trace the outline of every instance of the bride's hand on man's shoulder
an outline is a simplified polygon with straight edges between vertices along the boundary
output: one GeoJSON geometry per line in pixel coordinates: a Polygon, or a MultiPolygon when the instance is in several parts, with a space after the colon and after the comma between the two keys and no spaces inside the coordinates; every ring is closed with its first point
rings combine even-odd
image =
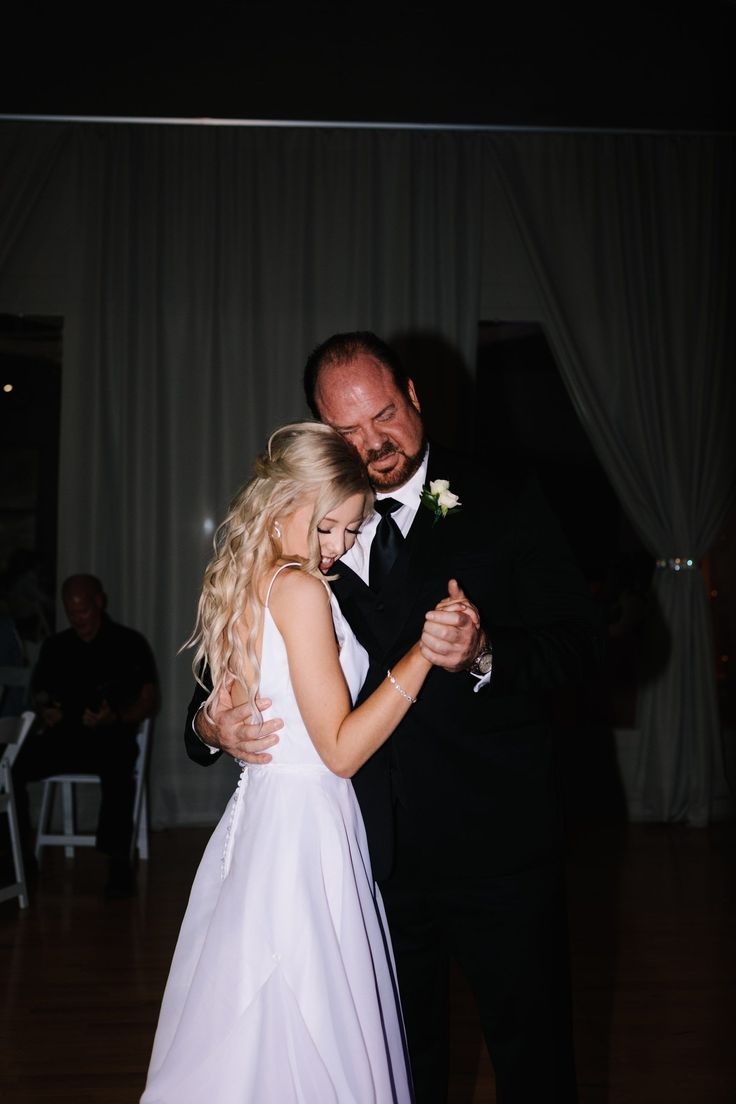
{"type": "MultiPolygon", "coordinates": [[[[277,718],[261,722],[253,713],[249,703],[234,705],[228,688],[223,688],[214,702],[210,704],[209,709],[202,708],[197,715],[195,725],[200,738],[208,745],[251,765],[257,765],[270,762],[272,757],[267,750],[279,742],[278,732],[283,726],[283,721],[277,718]]],[[[257,708],[263,713],[271,704],[270,699],[260,698],[255,700],[257,708]]]]}

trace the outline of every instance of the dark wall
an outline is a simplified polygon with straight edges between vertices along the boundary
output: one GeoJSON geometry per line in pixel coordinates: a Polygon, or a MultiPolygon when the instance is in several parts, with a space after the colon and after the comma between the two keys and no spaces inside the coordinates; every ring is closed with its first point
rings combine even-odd
{"type": "Polygon", "coordinates": [[[484,3],[367,5],[299,4],[231,1],[202,5],[197,9],[126,5],[106,11],[59,6],[40,15],[28,5],[6,6],[0,25],[5,48],[0,79],[0,112],[457,123],[503,125],[686,129],[734,129],[736,121],[733,55],[736,36],[736,8],[733,3],[681,2],[575,6],[484,3]]]}

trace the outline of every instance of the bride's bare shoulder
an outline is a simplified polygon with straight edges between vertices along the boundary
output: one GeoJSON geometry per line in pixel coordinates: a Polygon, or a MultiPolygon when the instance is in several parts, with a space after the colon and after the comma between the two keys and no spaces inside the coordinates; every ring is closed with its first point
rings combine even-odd
{"type": "Polygon", "coordinates": [[[328,586],[319,579],[295,567],[287,567],[274,578],[269,598],[269,606],[275,616],[282,615],[290,619],[294,616],[301,616],[316,611],[328,611],[330,603],[328,586]]]}

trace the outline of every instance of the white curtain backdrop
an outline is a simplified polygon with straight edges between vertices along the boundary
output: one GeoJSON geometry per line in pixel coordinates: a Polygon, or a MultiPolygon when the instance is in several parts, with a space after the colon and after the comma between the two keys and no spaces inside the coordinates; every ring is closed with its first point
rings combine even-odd
{"type": "Polygon", "coordinates": [[[548,333],[573,402],[615,490],[647,547],[660,563],[652,588],[658,608],[660,660],[640,687],[637,722],[641,735],[634,813],[639,819],[707,824],[714,786],[725,786],[710,613],[698,562],[708,552],[728,509],[734,481],[734,365],[733,361],[734,225],[734,141],[705,136],[518,136],[493,143],[488,152],[499,174],[545,308],[548,333]]]}
{"type": "MultiPolygon", "coordinates": [[[[58,574],[92,570],[106,582],[112,616],[143,631],[154,646],[164,690],[152,768],[153,818],[158,825],[211,821],[219,815],[235,769],[223,764],[203,771],[185,759],[180,731],[192,684],[188,658],[176,653],[190,629],[213,528],[273,426],[306,415],[299,379],[307,352],[336,329],[372,328],[386,338],[416,333],[458,350],[458,371],[440,387],[460,390],[474,370],[478,320],[495,314],[479,297],[487,271],[527,270],[530,301],[542,302],[545,324],[570,392],[619,496],[655,556],[702,558],[719,524],[732,474],[724,427],[732,407],[729,298],[732,294],[733,138],[497,133],[0,122],[0,311],[19,309],[15,285],[37,286],[44,263],[64,273],[63,293],[42,311],[65,316],[58,574]],[[483,231],[501,180],[514,255],[484,255],[483,231]]],[[[709,814],[718,746],[708,613],[700,573],[660,571],[655,590],[670,641],[663,672],[642,692],[640,794],[635,816],[705,823],[709,814]]],[[[451,412],[457,405],[450,393],[434,401],[451,412]]]]}
{"type": "Polygon", "coordinates": [[[64,508],[59,553],[61,573],[74,569],[95,570],[118,596],[114,611],[152,639],[160,667],[164,705],[157,727],[154,762],[154,823],[203,821],[219,813],[233,774],[224,764],[207,771],[186,762],[182,742],[183,717],[193,684],[188,659],[176,653],[190,630],[213,527],[275,425],[308,416],[301,389],[301,369],[312,346],[338,329],[371,328],[384,335],[414,329],[438,331],[473,363],[479,263],[480,182],[476,144],[445,134],[234,130],[90,126],[77,130],[77,300],[65,342],[63,440],[85,444],[63,451],[61,481],[64,508]]]}

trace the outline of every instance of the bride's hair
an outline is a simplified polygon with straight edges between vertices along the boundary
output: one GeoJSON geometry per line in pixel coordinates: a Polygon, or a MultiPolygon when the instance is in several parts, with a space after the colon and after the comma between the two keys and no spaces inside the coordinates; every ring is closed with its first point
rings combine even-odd
{"type": "Polygon", "coordinates": [[[254,713],[260,674],[255,648],[263,611],[262,591],[267,572],[283,559],[279,523],[312,499],[314,503],[309,528],[309,557],[301,562],[301,570],[321,579],[319,542],[316,528],[320,520],[354,494],[364,495],[364,515],[371,510],[373,495],[365,469],[355,449],[329,426],[316,422],[302,422],[283,426],[271,435],[265,452],[256,458],[253,478],[238,491],[230,505],[228,514],[215,533],[213,555],[205,571],[194,631],[183,647],[194,647],[193,671],[200,684],[204,663],[209,667],[212,689],[206,704],[206,710],[226,682],[234,681],[243,686],[254,713]],[[236,626],[245,613],[248,624],[245,653],[254,676],[251,684],[245,679],[243,647],[236,626]]]}

